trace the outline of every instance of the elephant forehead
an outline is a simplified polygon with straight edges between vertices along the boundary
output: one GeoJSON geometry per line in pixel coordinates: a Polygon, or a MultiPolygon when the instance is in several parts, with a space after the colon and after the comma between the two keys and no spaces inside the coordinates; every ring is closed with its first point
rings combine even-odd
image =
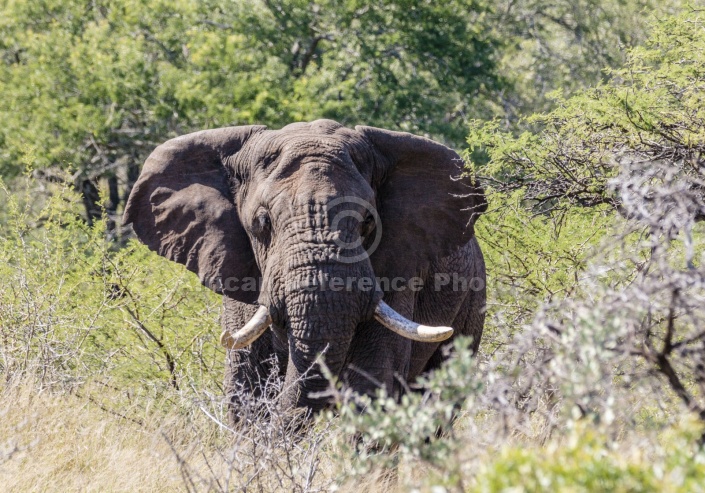
{"type": "Polygon", "coordinates": [[[310,162],[348,165],[352,163],[348,147],[344,142],[334,136],[280,134],[277,130],[249,144],[239,154],[237,160],[256,171],[264,171],[268,175],[274,172],[281,172],[288,167],[310,162]]]}
{"type": "MultiPolygon", "coordinates": [[[[266,192],[271,198],[289,205],[306,206],[310,204],[326,204],[327,208],[339,203],[336,199],[342,197],[356,197],[363,200],[365,204],[373,201],[373,191],[367,182],[362,178],[354,167],[348,168],[333,164],[319,164],[314,161],[307,164],[280,166],[276,175],[269,178],[266,192]]],[[[349,207],[358,208],[353,203],[349,207]]]]}
{"type": "Polygon", "coordinates": [[[265,182],[260,191],[262,195],[260,202],[270,203],[275,210],[286,209],[291,211],[291,215],[320,215],[344,209],[360,209],[360,215],[365,216],[365,209],[373,209],[374,193],[370,185],[359,173],[356,167],[349,161],[326,162],[313,153],[300,160],[283,160],[265,182]]]}
{"type": "Polygon", "coordinates": [[[356,131],[345,127],[335,121],[322,119],[311,122],[301,122],[288,125],[279,130],[271,130],[260,133],[256,140],[259,153],[287,153],[305,155],[317,152],[325,154],[344,154],[353,147],[358,147],[365,143],[363,137],[356,131]]]}
{"type": "Polygon", "coordinates": [[[317,182],[321,185],[325,183],[345,182],[358,179],[358,171],[345,145],[334,139],[327,139],[319,137],[299,137],[291,139],[286,139],[274,148],[272,152],[262,157],[260,167],[272,180],[285,180],[295,177],[306,182],[317,182]]]}
{"type": "Polygon", "coordinates": [[[310,122],[298,122],[287,125],[281,129],[281,132],[304,133],[308,132],[318,134],[332,134],[346,129],[343,125],[333,120],[325,119],[320,119],[310,122]]]}
{"type": "Polygon", "coordinates": [[[289,134],[287,132],[273,136],[268,151],[276,153],[290,160],[300,158],[304,159],[316,157],[325,157],[334,159],[343,157],[347,155],[347,143],[342,140],[337,136],[333,135],[289,134]]]}

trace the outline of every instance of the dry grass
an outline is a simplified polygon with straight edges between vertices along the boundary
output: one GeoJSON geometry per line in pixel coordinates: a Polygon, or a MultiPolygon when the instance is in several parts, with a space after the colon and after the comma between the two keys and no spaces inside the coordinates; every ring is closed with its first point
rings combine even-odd
{"type": "Polygon", "coordinates": [[[17,492],[45,491],[148,492],[173,491],[328,491],[335,477],[335,469],[324,448],[331,429],[328,423],[320,423],[309,433],[292,433],[285,415],[277,412],[274,401],[252,403],[245,411],[245,423],[232,430],[217,419],[223,412],[222,401],[184,393],[169,395],[166,403],[146,397],[132,408],[119,407],[119,397],[104,389],[99,403],[95,393],[84,387],[80,392],[42,390],[36,381],[26,380],[0,388],[0,480],[2,491],[17,492]]]}
{"type": "Polygon", "coordinates": [[[0,479],[4,491],[14,492],[51,491],[98,491],[103,492],[172,491],[183,488],[182,475],[170,445],[163,436],[173,434],[179,424],[177,419],[168,419],[145,427],[106,413],[95,404],[73,395],[45,392],[37,393],[34,387],[26,384],[4,390],[0,413],[0,434],[3,438],[0,450],[0,479]]]}
{"type": "MultiPolygon", "coordinates": [[[[261,439],[265,429],[255,430],[249,440],[241,440],[205,416],[176,411],[167,413],[133,410],[125,410],[130,417],[139,419],[142,424],[120,417],[83,397],[64,392],[39,391],[35,382],[27,381],[0,389],[0,483],[6,492],[63,491],[109,492],[211,491],[328,491],[339,478],[342,464],[334,462],[341,455],[320,449],[307,457],[320,462],[315,482],[290,480],[286,464],[287,444],[295,443],[276,436],[279,427],[263,420],[254,426],[264,425],[269,429],[270,441],[261,439]],[[257,476],[253,462],[268,468],[257,476]],[[272,451],[281,457],[271,457],[272,451]]],[[[422,484],[435,472],[421,463],[404,463],[394,470],[376,467],[364,476],[349,479],[338,487],[338,491],[351,493],[405,491],[408,484],[422,484]]],[[[308,436],[300,441],[304,449],[322,445],[308,436]]],[[[301,455],[293,457],[294,467],[305,469],[307,465],[301,455]]]]}
{"type": "Polygon", "coordinates": [[[705,457],[693,447],[701,428],[692,422],[666,430],[665,434],[633,432],[616,440],[598,431],[594,425],[583,421],[540,445],[540,440],[515,437],[492,441],[498,435],[489,417],[462,420],[455,428],[459,446],[442,465],[401,457],[394,468],[380,466],[373,457],[370,469],[364,475],[351,475],[339,483],[341,472],[351,465],[335,444],[340,435],[334,419],[331,427],[319,422],[315,431],[293,438],[277,425],[278,416],[251,420],[247,430],[225,430],[202,412],[179,405],[168,411],[123,410],[145,424],[128,421],[73,393],[40,391],[35,382],[28,381],[0,389],[0,481],[4,492],[62,491],[110,492],[213,491],[333,491],[348,493],[406,491],[499,491],[519,487],[519,491],[546,491],[545,484],[551,484],[556,491],[593,491],[602,485],[617,491],[690,491],[705,478],[705,457]],[[314,476],[307,474],[313,462],[317,464],[314,476]]]}

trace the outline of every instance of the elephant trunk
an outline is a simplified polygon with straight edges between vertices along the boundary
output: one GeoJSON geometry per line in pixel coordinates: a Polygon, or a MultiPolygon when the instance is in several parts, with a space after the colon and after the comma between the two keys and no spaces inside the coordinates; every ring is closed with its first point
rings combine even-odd
{"type": "MultiPolygon", "coordinates": [[[[326,395],[330,383],[324,372],[324,367],[333,376],[337,376],[343,369],[352,338],[340,338],[333,340],[328,338],[316,339],[290,336],[289,340],[290,356],[285,381],[285,389],[284,402],[287,407],[307,408],[315,412],[323,408],[328,402],[330,397],[326,395]]],[[[329,325],[321,326],[307,321],[306,327],[316,331],[332,329],[329,325]]],[[[354,333],[354,323],[338,324],[338,329],[354,333]]]]}
{"type": "Polygon", "coordinates": [[[321,265],[297,268],[291,271],[285,286],[286,323],[290,355],[285,382],[286,389],[285,400],[287,405],[303,407],[316,411],[327,405],[328,398],[317,394],[323,393],[330,385],[324,374],[324,366],[332,376],[338,376],[343,370],[354,334],[359,323],[371,317],[373,308],[379,298],[374,285],[366,290],[359,289],[356,283],[348,283],[349,279],[357,280],[361,277],[344,264],[332,262],[321,265]]]}

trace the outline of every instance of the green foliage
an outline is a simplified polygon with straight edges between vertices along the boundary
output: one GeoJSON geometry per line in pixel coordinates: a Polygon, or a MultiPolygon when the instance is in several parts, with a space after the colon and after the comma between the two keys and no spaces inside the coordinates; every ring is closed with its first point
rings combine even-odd
{"type": "MultiPolygon", "coordinates": [[[[705,30],[700,12],[690,12],[658,23],[645,46],[631,50],[626,67],[611,71],[612,80],[586,90],[569,99],[559,99],[557,108],[550,112],[533,115],[525,120],[528,130],[517,135],[503,128],[497,120],[486,122],[476,120],[470,127],[468,158],[475,173],[487,184],[491,209],[477,225],[478,236],[482,241],[490,275],[489,287],[494,299],[490,302],[491,324],[506,333],[508,327],[516,328],[531,319],[537,304],[575,297],[577,289],[589,279],[586,267],[597,246],[609,240],[607,235],[616,235],[614,213],[623,209],[622,196],[630,196],[624,188],[640,170],[623,171],[622,163],[646,163],[666,158],[675,165],[670,181],[682,176],[697,184],[700,174],[697,163],[705,148],[705,117],[701,86],[705,73],[705,30]]],[[[692,253],[687,261],[695,262],[692,253]]],[[[625,272],[625,280],[633,277],[625,272]]]]}
{"type": "Polygon", "coordinates": [[[378,2],[356,1],[341,3],[332,2],[266,1],[266,15],[249,15],[241,25],[260,45],[260,49],[271,53],[288,68],[290,85],[283,84],[280,104],[284,103],[283,121],[329,117],[350,125],[365,122],[379,126],[428,133],[458,142],[465,134],[462,116],[471,107],[473,96],[485,89],[493,89],[501,85],[494,66],[501,43],[498,34],[482,25],[492,11],[488,3],[476,0],[455,0],[450,2],[434,3],[411,1],[390,1],[378,2]]]}
{"type": "Polygon", "coordinates": [[[4,176],[18,175],[29,153],[40,177],[57,180],[56,168],[71,169],[70,181],[87,196],[86,213],[90,220],[100,218],[95,180],[110,179],[106,208],[112,222],[138,175],[140,165],[155,146],[173,136],[205,128],[254,123],[279,127],[294,121],[330,117],[348,125],[365,124],[425,134],[458,145],[465,139],[467,118],[499,116],[513,125],[521,113],[552,106],[546,94],[559,88],[566,94],[602,79],[604,66],[616,67],[622,59],[621,46],[639,42],[647,31],[643,11],[665,11],[680,3],[676,0],[649,0],[564,2],[520,1],[453,0],[439,3],[413,0],[362,1],[241,0],[111,1],[42,0],[35,2],[4,2],[0,7],[0,119],[0,172],[4,176]]]}
{"type": "MultiPolygon", "coordinates": [[[[489,163],[476,168],[477,172],[492,178],[497,188],[504,191],[522,189],[524,197],[534,209],[539,212],[571,204],[582,206],[592,206],[601,204],[618,205],[610,191],[609,180],[616,176],[619,163],[626,159],[651,160],[667,157],[674,162],[696,163],[705,146],[705,117],[701,84],[705,74],[705,28],[699,12],[689,12],[659,23],[645,46],[632,49],[625,67],[611,71],[612,81],[587,90],[572,98],[559,100],[558,108],[548,113],[535,115],[527,119],[527,123],[540,130],[515,136],[503,131],[496,122],[485,123],[477,121],[472,125],[468,141],[472,151],[482,149],[489,157],[489,163]]],[[[682,173],[698,173],[692,165],[684,164],[682,173]]]]}
{"type": "Polygon", "coordinates": [[[542,303],[557,301],[575,296],[588,276],[587,263],[597,246],[606,238],[613,226],[614,220],[610,210],[603,207],[596,209],[573,208],[554,214],[536,214],[527,207],[520,190],[507,195],[489,189],[488,198],[491,207],[486,216],[476,224],[476,233],[482,244],[488,275],[487,289],[489,294],[487,328],[483,336],[486,350],[499,343],[534,317],[536,310],[542,303]]]}
{"type": "Polygon", "coordinates": [[[678,12],[683,6],[680,0],[657,1],[649,0],[625,1],[599,0],[561,0],[550,2],[539,0],[502,1],[497,9],[505,34],[512,41],[504,48],[499,66],[500,73],[509,75],[514,83],[513,92],[503,94],[502,105],[505,118],[512,121],[523,116],[552,109],[557,95],[567,97],[585,88],[610,78],[604,69],[621,67],[625,61],[628,49],[643,43],[648,37],[652,23],[657,19],[678,12]]]}
{"type": "Polygon", "coordinates": [[[113,173],[126,159],[138,166],[154,146],[171,136],[196,129],[257,122],[277,127],[298,120],[331,117],[351,125],[364,123],[443,135],[458,142],[465,136],[464,122],[456,116],[468,111],[468,104],[480,90],[501,84],[493,66],[500,40],[494,31],[482,28],[489,5],[476,0],[457,0],[440,4],[421,2],[304,2],[293,0],[250,2],[231,0],[148,2],[136,0],[80,2],[69,0],[4,3],[0,12],[1,53],[0,88],[4,96],[0,108],[2,118],[0,166],[4,174],[18,172],[17,162],[29,149],[36,151],[38,167],[71,163],[91,177],[113,173]]]}
{"type": "MultiPolygon", "coordinates": [[[[620,384],[614,373],[625,374],[611,350],[622,335],[616,318],[611,326],[595,324],[598,310],[581,312],[569,334],[567,330],[549,350],[537,351],[537,359],[521,358],[517,362],[512,348],[503,350],[504,363],[493,365],[472,356],[467,349],[469,341],[461,339],[454,344],[454,355],[444,366],[422,382],[423,392],[407,393],[399,402],[381,391],[374,399],[337,393],[339,404],[336,415],[323,416],[323,423],[337,418],[336,427],[341,433],[332,442],[336,463],[345,465],[343,483],[358,485],[363,478],[395,470],[400,487],[425,489],[442,487],[467,491],[691,491],[705,479],[705,458],[700,439],[704,425],[693,416],[677,414],[676,423],[662,421],[656,426],[635,431],[631,413],[638,408],[641,415],[658,414],[649,408],[653,389],[620,384]],[[513,402],[509,388],[517,385],[521,399],[513,402]],[[523,387],[524,380],[533,380],[533,384],[523,387]],[[549,396],[548,402],[534,403],[549,396]],[[524,412],[526,421],[517,417],[524,412]]],[[[513,348],[525,353],[534,350],[541,337],[533,337],[513,348]]]]}
{"type": "Polygon", "coordinates": [[[554,444],[541,450],[507,445],[493,458],[482,466],[471,491],[496,492],[509,490],[526,492],[555,491],[608,491],[621,492],[642,491],[665,492],[687,492],[699,489],[705,477],[705,456],[691,441],[700,433],[700,425],[690,422],[670,430],[668,440],[649,451],[634,449],[627,452],[612,448],[609,439],[583,426],[579,426],[569,431],[562,444],[554,444]]]}
{"type": "MultiPolygon", "coordinates": [[[[702,254],[705,193],[702,177],[705,136],[701,85],[705,78],[704,25],[701,11],[691,11],[658,23],[646,46],[632,50],[625,68],[613,71],[613,80],[559,102],[558,109],[526,119],[531,130],[518,135],[501,128],[498,121],[476,123],[471,129],[469,157],[485,154],[486,161],[475,161],[474,170],[489,186],[491,210],[478,225],[478,236],[485,241],[491,292],[489,358],[495,375],[509,387],[519,414],[508,413],[524,437],[528,419],[522,413],[564,426],[575,418],[588,419],[597,425],[632,430],[659,429],[684,410],[703,420],[702,324],[704,319],[702,254]]],[[[682,466],[696,477],[700,474],[690,467],[703,460],[691,448],[681,457],[687,466],[662,465],[659,472],[623,463],[597,462],[589,457],[590,441],[572,451],[561,449],[558,456],[568,467],[542,463],[533,453],[514,450],[507,456],[508,470],[501,466],[484,487],[490,490],[515,485],[519,479],[509,472],[515,468],[525,471],[527,489],[555,488],[687,491],[697,480],[680,476],[682,466]],[[673,475],[664,480],[663,470],[673,466],[673,475]]],[[[604,444],[595,446],[596,458],[604,454],[604,444]]]]}
{"type": "Polygon", "coordinates": [[[43,386],[72,388],[88,383],[100,383],[125,389],[128,395],[146,393],[157,397],[166,390],[194,384],[208,388],[218,387],[222,352],[215,338],[220,300],[180,267],[153,254],[135,241],[117,252],[105,237],[105,222],[89,227],[80,219],[80,198],[65,186],[58,186],[45,204],[35,202],[37,182],[27,178],[21,191],[11,192],[3,185],[3,192],[7,217],[0,238],[0,331],[0,370],[7,378],[20,379],[27,375],[38,377],[43,386]]]}
{"type": "Polygon", "coordinates": [[[417,459],[440,468],[449,467],[448,460],[456,449],[463,446],[461,442],[441,438],[441,432],[453,434],[452,425],[457,413],[468,399],[472,399],[484,386],[477,378],[476,363],[469,350],[470,342],[467,338],[459,337],[454,342],[454,353],[452,361],[418,382],[419,389],[414,392],[407,392],[399,400],[387,394],[384,389],[379,390],[373,400],[369,396],[337,395],[340,427],[343,432],[339,446],[344,454],[351,455],[349,436],[361,437],[353,446],[356,452],[350,473],[354,475],[367,474],[372,467],[392,465],[395,461],[417,459]]]}

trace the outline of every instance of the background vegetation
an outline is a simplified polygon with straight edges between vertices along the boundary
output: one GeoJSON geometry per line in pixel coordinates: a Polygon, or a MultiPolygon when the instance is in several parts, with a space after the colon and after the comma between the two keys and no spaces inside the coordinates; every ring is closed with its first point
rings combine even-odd
{"type": "Polygon", "coordinates": [[[373,490],[442,488],[461,491],[548,490],[695,491],[705,480],[704,430],[705,410],[705,230],[705,13],[698,6],[663,0],[448,2],[172,1],[168,2],[44,0],[0,3],[0,171],[0,479],[13,491],[57,489],[118,490],[373,490]],[[487,328],[480,354],[473,358],[458,340],[451,363],[428,378],[428,393],[364,401],[332,383],[331,394],[338,402],[336,415],[322,416],[308,432],[294,437],[275,401],[251,402],[242,426],[231,430],[224,422],[221,381],[223,353],[216,340],[220,300],[181,268],[147,251],[118,226],[121,208],[145,156],[164,139],[195,129],[256,122],[278,127],[294,120],[330,117],[349,125],[362,123],[423,133],[465,150],[469,168],[487,188],[491,208],[476,226],[490,272],[487,328]]]}

